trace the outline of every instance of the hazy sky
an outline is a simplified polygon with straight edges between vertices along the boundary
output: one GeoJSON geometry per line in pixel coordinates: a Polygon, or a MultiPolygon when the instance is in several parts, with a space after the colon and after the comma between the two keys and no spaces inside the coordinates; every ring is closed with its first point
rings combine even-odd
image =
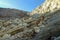
{"type": "Polygon", "coordinates": [[[30,12],[39,5],[45,1],[43,0],[0,0],[0,7],[9,8],[15,8],[21,10],[30,11],[30,12]]]}

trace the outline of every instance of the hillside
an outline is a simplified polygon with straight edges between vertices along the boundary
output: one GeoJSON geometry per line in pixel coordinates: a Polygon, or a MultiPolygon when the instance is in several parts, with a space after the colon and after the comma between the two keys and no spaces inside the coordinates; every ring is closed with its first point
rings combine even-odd
{"type": "Polygon", "coordinates": [[[8,18],[17,17],[21,18],[23,17],[27,17],[30,16],[26,14],[29,13],[29,12],[21,10],[14,9],[4,8],[0,8],[0,19],[2,17],[3,18],[10,17],[8,18]]]}
{"type": "Polygon", "coordinates": [[[60,40],[60,0],[45,0],[45,2],[41,5],[40,5],[31,12],[32,13],[28,12],[24,11],[19,10],[21,11],[13,9],[7,9],[9,10],[0,8],[0,14],[1,12],[0,17],[3,18],[9,18],[9,20],[2,19],[4,20],[0,19],[0,39],[3,40],[58,40],[59,39],[60,40]],[[30,15],[26,15],[29,13],[31,14],[30,15]],[[12,19],[10,19],[11,16],[12,19]],[[4,15],[3,16],[3,14],[4,14],[4,15]]]}

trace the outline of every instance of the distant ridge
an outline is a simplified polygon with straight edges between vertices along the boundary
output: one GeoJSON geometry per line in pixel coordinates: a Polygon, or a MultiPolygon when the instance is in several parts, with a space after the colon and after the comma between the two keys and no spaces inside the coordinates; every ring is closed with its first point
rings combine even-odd
{"type": "Polygon", "coordinates": [[[16,9],[4,8],[0,8],[0,17],[4,17],[2,18],[9,17],[21,17],[19,18],[30,16],[26,14],[29,13],[29,12],[21,10],[16,9]]]}

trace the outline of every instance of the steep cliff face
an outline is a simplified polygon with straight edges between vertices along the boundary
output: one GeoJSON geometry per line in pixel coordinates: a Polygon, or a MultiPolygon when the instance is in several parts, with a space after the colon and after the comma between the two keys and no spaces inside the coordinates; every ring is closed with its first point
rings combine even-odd
{"type": "Polygon", "coordinates": [[[45,2],[40,6],[39,6],[35,9],[34,9],[30,15],[36,14],[40,14],[40,15],[45,13],[48,12],[52,12],[56,10],[60,9],[60,0],[45,0],[45,2]]]}
{"type": "MultiPolygon", "coordinates": [[[[42,22],[38,25],[40,25],[40,29],[42,29],[40,31],[37,35],[34,40],[58,40],[60,38],[56,39],[56,38],[60,36],[60,29],[59,31],[60,27],[60,0],[45,0],[45,2],[40,6],[39,6],[35,9],[34,9],[30,15],[32,16],[36,14],[38,14],[41,18],[43,15],[44,19],[45,20],[41,21],[42,22]],[[41,28],[41,27],[42,27],[43,28],[41,28]]],[[[35,17],[36,17],[36,16],[35,15],[35,17]]]]}
{"type": "Polygon", "coordinates": [[[60,10],[59,10],[49,13],[43,15],[44,17],[44,21],[43,19],[42,24],[40,22],[39,26],[40,24],[40,29],[41,29],[39,33],[37,35],[34,40],[53,40],[58,37],[60,36],[60,10]],[[42,30],[41,28],[42,26],[42,30]],[[43,28],[43,26],[44,26],[44,27],[43,28]]]}

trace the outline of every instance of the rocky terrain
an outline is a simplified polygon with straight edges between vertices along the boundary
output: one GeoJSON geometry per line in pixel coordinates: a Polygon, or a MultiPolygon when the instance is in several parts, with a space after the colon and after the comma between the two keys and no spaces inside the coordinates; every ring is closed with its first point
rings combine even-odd
{"type": "Polygon", "coordinates": [[[35,9],[28,15],[29,12],[22,11],[18,11],[13,9],[9,9],[9,10],[1,8],[0,11],[0,40],[60,40],[60,2],[59,4],[60,0],[45,0],[45,2],[40,6],[39,6],[35,9]],[[2,12],[2,10],[3,10],[3,11],[2,12]],[[4,14],[4,15],[3,16],[3,14],[4,14]],[[20,14],[20,15],[19,16],[19,14],[20,14]],[[5,20],[6,19],[8,20],[5,20]]]}

